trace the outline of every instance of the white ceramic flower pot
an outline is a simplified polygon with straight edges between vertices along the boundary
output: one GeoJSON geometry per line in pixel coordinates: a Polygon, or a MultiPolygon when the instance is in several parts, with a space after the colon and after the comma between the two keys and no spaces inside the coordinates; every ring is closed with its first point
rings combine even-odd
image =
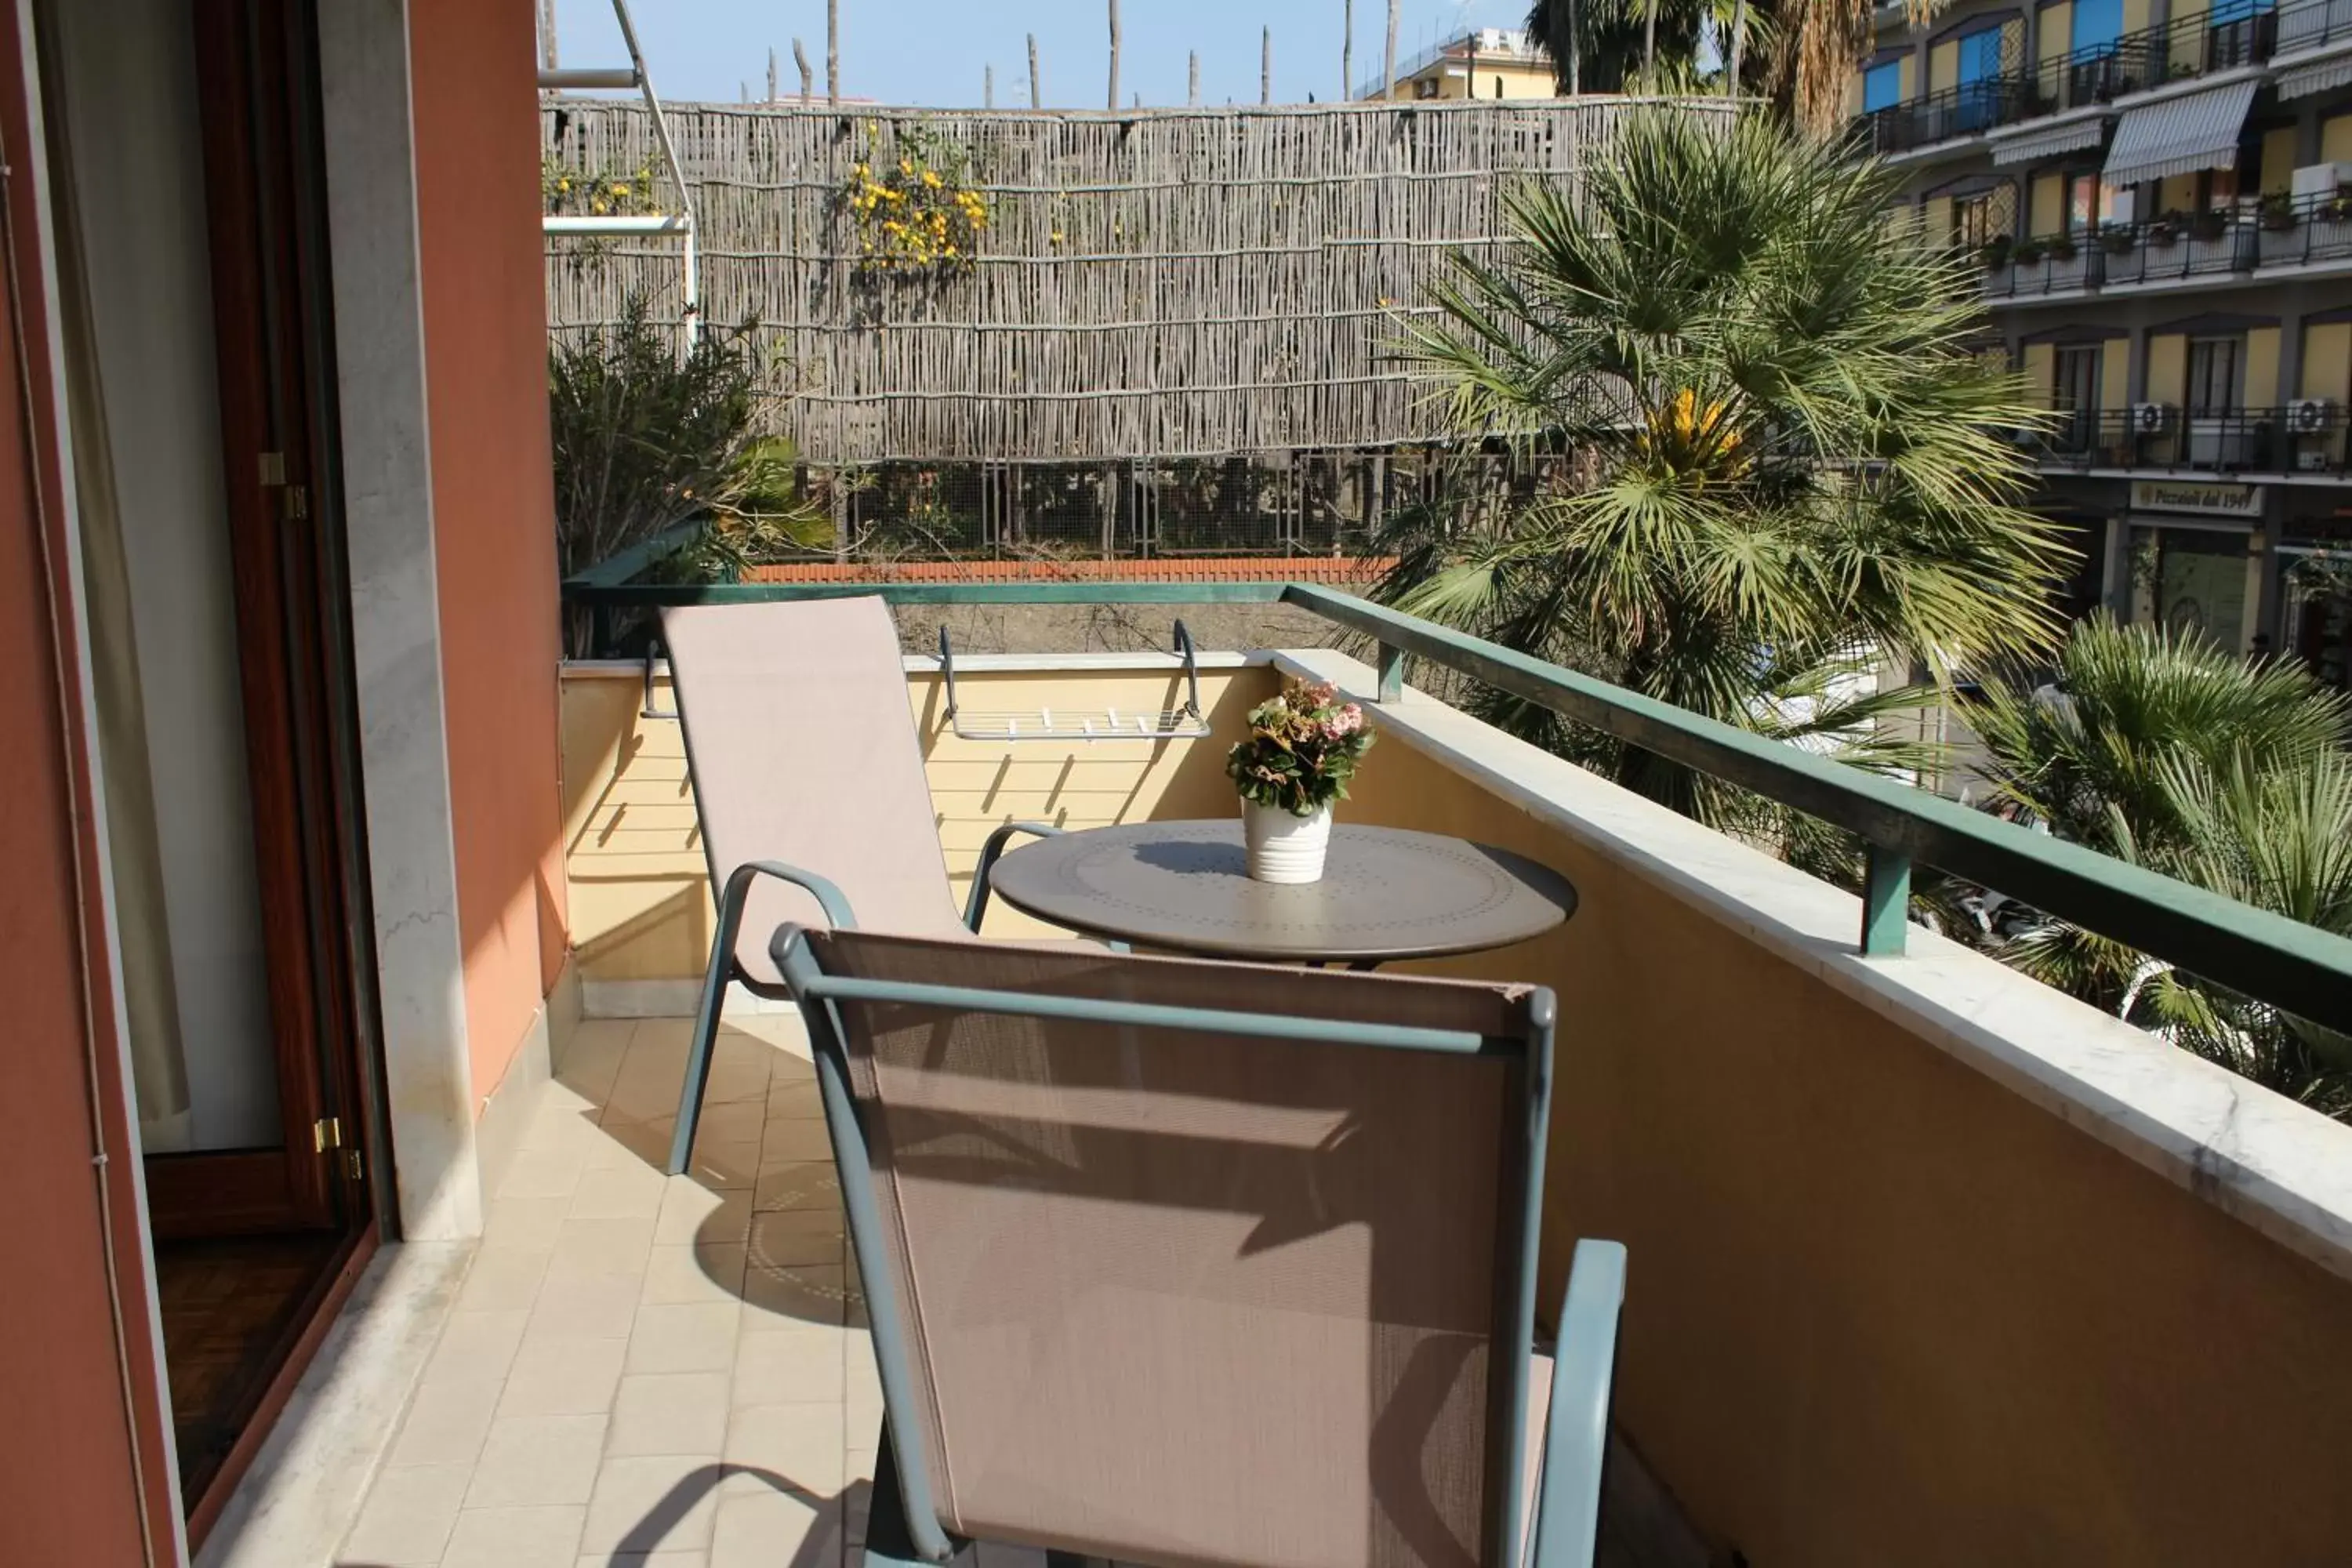
{"type": "Polygon", "coordinates": [[[1319,880],[1323,874],[1333,812],[1328,804],[1305,817],[1251,801],[1242,802],[1249,877],[1255,879],[1276,884],[1308,884],[1319,880]]]}

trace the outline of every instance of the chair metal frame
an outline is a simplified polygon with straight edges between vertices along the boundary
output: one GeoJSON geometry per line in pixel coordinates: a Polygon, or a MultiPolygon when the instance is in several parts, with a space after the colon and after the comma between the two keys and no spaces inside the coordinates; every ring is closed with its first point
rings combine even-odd
{"type": "MultiPolygon", "coordinates": [[[[856,978],[824,973],[803,929],[788,923],[777,931],[770,951],[806,1023],[877,1362],[885,1408],[866,1549],[872,1568],[938,1568],[964,1545],[941,1526],[914,1428],[891,1415],[917,1408],[905,1317],[886,1245],[866,1134],[851,1087],[840,1003],[894,1003],[1143,1029],[1204,1031],[1280,1040],[1465,1055],[1501,1055],[1519,1060],[1525,1087],[1519,1246],[1497,1268],[1496,1321],[1507,1327],[1507,1372],[1490,1381],[1487,1434],[1490,1452],[1507,1457],[1489,1479],[1488,1540],[1501,1547],[1493,1568],[1584,1568],[1592,1561],[1626,1251],[1615,1241],[1579,1240],[1559,1331],[1543,1453],[1526,1454],[1526,1415],[1535,1335],[1536,1274],[1557,1012],[1553,993],[1539,986],[1528,996],[1524,1035],[1489,1036],[1442,1029],[856,978]],[[1522,1551],[1523,1485],[1529,1462],[1540,1467],[1531,1558],[1522,1551]]],[[[826,879],[777,863],[758,863],[737,877],[776,876],[811,891],[835,929],[856,929],[846,898],[826,879]]]]}

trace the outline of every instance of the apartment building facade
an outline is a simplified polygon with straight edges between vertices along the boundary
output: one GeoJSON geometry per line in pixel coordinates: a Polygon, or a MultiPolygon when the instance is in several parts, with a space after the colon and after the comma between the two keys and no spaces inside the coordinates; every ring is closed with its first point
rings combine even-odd
{"type": "Polygon", "coordinates": [[[2352,0],[1967,0],[1917,26],[1883,9],[1875,50],[1858,64],[1849,92],[1857,139],[1908,175],[1899,217],[1929,240],[1965,250],[1978,265],[2001,353],[2049,414],[2046,427],[2018,432],[2041,469],[2041,509],[2076,526],[2087,559],[2073,607],[2200,629],[2228,647],[2298,657],[2333,685],[2352,685],[2352,466],[2347,460],[2347,405],[2352,399],[2352,0]]]}

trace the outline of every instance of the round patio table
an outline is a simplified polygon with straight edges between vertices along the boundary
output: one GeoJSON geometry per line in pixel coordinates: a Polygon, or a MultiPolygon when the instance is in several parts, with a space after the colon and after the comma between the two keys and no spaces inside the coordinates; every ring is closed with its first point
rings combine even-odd
{"type": "Polygon", "coordinates": [[[1143,823],[1085,830],[1034,840],[1000,858],[990,877],[992,893],[1036,918],[1081,932],[1159,950],[1214,957],[1371,968],[1386,962],[1496,948],[1528,939],[1564,922],[1577,907],[1575,888],[1556,871],[1507,851],[1442,836],[1385,827],[1334,824],[1323,879],[1306,885],[1272,885],[1248,878],[1242,822],[1227,819],[1143,823]]]}

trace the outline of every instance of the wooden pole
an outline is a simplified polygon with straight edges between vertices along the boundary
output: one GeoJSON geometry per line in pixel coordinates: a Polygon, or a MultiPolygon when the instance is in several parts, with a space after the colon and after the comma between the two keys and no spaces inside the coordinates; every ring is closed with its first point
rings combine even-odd
{"type": "Polygon", "coordinates": [[[778,100],[778,62],[776,51],[772,46],[768,51],[766,89],[766,101],[772,104],[778,100]]]}
{"type": "Polygon", "coordinates": [[[1580,93],[1580,0],[1569,0],[1569,13],[1568,91],[1571,98],[1580,93]]]}
{"type": "Polygon", "coordinates": [[[837,106],[840,95],[839,24],[839,0],[827,0],[827,42],[826,52],[828,104],[837,106]]]}
{"type": "Polygon", "coordinates": [[[1643,90],[1648,93],[1656,92],[1655,60],[1655,42],[1658,0],[1645,0],[1644,21],[1643,90]]]}
{"type": "Polygon", "coordinates": [[[1271,105],[1272,57],[1271,28],[1268,25],[1262,29],[1261,89],[1261,105],[1271,105]]]}
{"type": "Polygon", "coordinates": [[[1396,79],[1398,37],[1401,0],[1389,0],[1387,20],[1382,86],[1380,96],[1385,100],[1392,96],[1396,79]]]}
{"type": "Polygon", "coordinates": [[[992,64],[983,64],[983,109],[993,109],[993,74],[992,64]]]}
{"type": "Polygon", "coordinates": [[[793,40],[793,52],[801,79],[801,103],[804,108],[812,102],[814,94],[814,76],[813,69],[801,39],[796,35],[793,40]]]}
{"type": "Polygon", "coordinates": [[[1739,91],[1739,78],[1744,50],[1747,0],[1735,0],[1732,21],[1726,88],[1727,95],[1737,98],[1739,91]]]}
{"type": "Polygon", "coordinates": [[[1116,110],[1118,100],[1121,35],[1118,0],[1108,0],[1108,40],[1109,46],[1107,108],[1116,110]]]}
{"type": "Polygon", "coordinates": [[[560,68],[555,0],[541,0],[540,12],[540,36],[542,67],[551,70],[560,68]]]}
{"type": "Polygon", "coordinates": [[[1042,109],[1042,85],[1037,46],[1034,33],[1026,34],[1030,93],[1033,110],[1042,109]]]}
{"type": "Polygon", "coordinates": [[[1198,52],[1194,50],[1190,52],[1188,77],[1188,105],[1197,107],[1200,103],[1200,76],[1198,52]]]}
{"type": "Polygon", "coordinates": [[[1343,0],[1343,30],[1341,101],[1348,101],[1353,97],[1354,88],[1352,74],[1352,18],[1354,0],[1343,0]]]}

